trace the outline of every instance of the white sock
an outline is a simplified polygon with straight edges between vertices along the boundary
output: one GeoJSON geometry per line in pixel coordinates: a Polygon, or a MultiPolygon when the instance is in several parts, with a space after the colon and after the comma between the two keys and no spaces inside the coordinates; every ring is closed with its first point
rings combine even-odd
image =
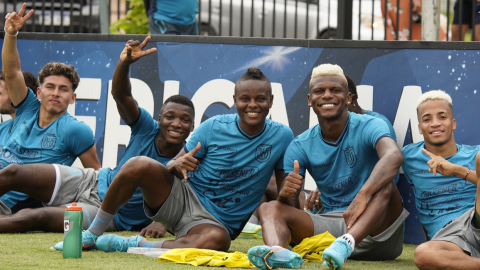
{"type": "Polygon", "coordinates": [[[259,223],[259,221],[257,217],[256,217],[252,214],[248,222],[258,225],[259,223]]]}
{"type": "Polygon", "coordinates": [[[355,241],[352,235],[347,233],[348,234],[345,234],[338,238],[341,238],[347,241],[347,243],[349,243],[352,248],[352,252],[354,250],[355,246],[355,241]]]}

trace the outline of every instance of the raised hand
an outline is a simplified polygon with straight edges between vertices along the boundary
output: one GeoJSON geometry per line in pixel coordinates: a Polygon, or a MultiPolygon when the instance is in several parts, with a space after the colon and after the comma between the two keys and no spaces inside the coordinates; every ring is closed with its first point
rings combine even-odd
{"type": "Polygon", "coordinates": [[[147,50],[143,51],[143,49],[151,38],[151,36],[147,36],[143,42],[141,43],[137,40],[129,40],[126,44],[124,49],[121,53],[120,58],[120,62],[127,64],[131,64],[133,63],[142,57],[146,55],[148,55],[158,50],[156,49],[158,48],[151,48],[147,50]]]}
{"type": "Polygon", "coordinates": [[[199,164],[198,160],[193,156],[201,149],[201,144],[202,143],[198,142],[197,146],[188,153],[187,153],[179,158],[175,161],[175,169],[179,172],[181,172],[184,177],[185,181],[188,178],[187,173],[190,172],[194,172],[199,164]]]}
{"type": "Polygon", "coordinates": [[[33,15],[34,11],[35,10],[30,10],[24,17],[24,15],[26,8],[26,3],[23,3],[21,9],[18,13],[18,14],[14,11],[10,13],[6,14],[5,19],[6,19],[5,24],[5,30],[8,34],[12,36],[16,34],[23,26],[26,20],[27,20],[33,15]]]}
{"type": "Polygon", "coordinates": [[[284,181],[284,184],[279,194],[279,197],[288,198],[298,193],[298,192],[301,188],[303,182],[303,178],[299,173],[299,168],[300,168],[299,164],[297,160],[295,160],[294,163],[294,172],[288,174],[284,181]]]}
{"type": "Polygon", "coordinates": [[[425,149],[422,149],[423,152],[431,158],[431,160],[427,162],[427,163],[429,167],[429,171],[433,173],[435,177],[437,172],[445,176],[449,176],[453,174],[455,169],[458,165],[453,164],[449,162],[442,157],[434,154],[425,149]]]}

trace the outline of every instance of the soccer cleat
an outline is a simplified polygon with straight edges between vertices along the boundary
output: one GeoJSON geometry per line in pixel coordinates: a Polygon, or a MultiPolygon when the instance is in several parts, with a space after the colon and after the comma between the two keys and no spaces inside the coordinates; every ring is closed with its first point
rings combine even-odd
{"type": "Polygon", "coordinates": [[[247,222],[245,226],[239,236],[239,238],[246,239],[262,239],[262,227],[259,225],[254,224],[249,222],[247,222]]]}
{"type": "Polygon", "coordinates": [[[82,230],[82,248],[83,250],[87,250],[96,249],[95,244],[95,243],[99,236],[96,235],[92,233],[88,230],[84,230],[83,232],[82,230]]]}
{"type": "Polygon", "coordinates": [[[347,260],[347,258],[352,254],[352,248],[349,243],[345,240],[341,238],[337,238],[329,247],[324,250],[322,256],[323,264],[328,266],[332,269],[340,269],[347,260]]]}
{"type": "Polygon", "coordinates": [[[138,247],[139,242],[144,238],[140,236],[124,237],[111,234],[109,235],[102,235],[97,239],[96,244],[97,249],[101,250],[105,252],[113,252],[118,251],[123,252],[127,252],[129,247],[138,247]]]}
{"type": "MultiPolygon", "coordinates": [[[[83,230],[85,231],[82,231],[82,249],[85,250],[89,250],[96,249],[95,244],[96,239],[97,241],[98,236],[94,234],[87,230],[83,230]]],[[[57,250],[63,251],[63,242],[59,242],[53,247],[57,250]]]]}
{"type": "Polygon", "coordinates": [[[273,269],[278,267],[285,268],[299,268],[303,263],[302,256],[296,253],[284,248],[277,246],[269,247],[271,246],[257,246],[252,248],[248,252],[248,257],[251,263],[257,267],[263,269],[273,269]]]}

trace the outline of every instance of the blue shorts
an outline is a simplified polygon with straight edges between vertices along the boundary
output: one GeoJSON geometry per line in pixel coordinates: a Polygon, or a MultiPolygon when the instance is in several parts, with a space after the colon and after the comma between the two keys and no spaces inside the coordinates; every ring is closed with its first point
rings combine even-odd
{"type": "Polygon", "coordinates": [[[151,34],[168,35],[196,35],[198,34],[197,27],[197,23],[195,23],[188,25],[177,25],[173,24],[160,20],[154,19],[152,14],[149,17],[149,26],[150,32],[151,34]]]}
{"type": "Polygon", "coordinates": [[[470,29],[472,26],[472,1],[475,1],[475,25],[480,24],[480,2],[476,2],[476,0],[458,0],[455,2],[454,9],[454,16],[453,23],[451,24],[458,25],[461,20],[461,24],[465,24],[469,25],[470,29]],[[462,14],[459,14],[459,2],[461,1],[463,2],[462,9],[462,14]]]}

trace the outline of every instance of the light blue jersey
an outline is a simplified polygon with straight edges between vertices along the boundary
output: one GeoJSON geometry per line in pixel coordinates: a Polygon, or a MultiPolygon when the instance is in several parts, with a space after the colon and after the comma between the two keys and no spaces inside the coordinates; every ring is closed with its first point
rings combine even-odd
{"type": "MultiPolygon", "coordinates": [[[[13,119],[10,119],[1,123],[0,124],[0,151],[3,147],[3,146],[6,142],[10,134],[10,131],[13,123],[13,119]]],[[[0,159],[0,171],[4,167],[8,166],[8,163],[0,159]]],[[[1,151],[0,153],[1,155],[1,151]]]]}
{"type": "MultiPolygon", "coordinates": [[[[79,121],[66,112],[45,128],[41,128],[38,123],[40,103],[35,94],[29,89],[27,96],[16,108],[16,117],[13,123],[11,133],[1,150],[1,157],[2,163],[13,164],[19,164],[42,163],[53,164],[72,165],[76,158],[92,147],[94,144],[94,138],[93,133],[89,126],[84,123],[79,121]]],[[[8,207],[12,208],[18,201],[23,201],[29,197],[22,193],[11,191],[0,197],[0,198],[8,207]]]]}
{"type": "Polygon", "coordinates": [[[321,194],[321,200],[326,212],[337,210],[345,210],[350,204],[358,192],[369,177],[374,167],[379,160],[376,148],[378,141],[384,137],[391,137],[388,127],[383,120],[367,115],[349,113],[349,118],[342,133],[336,142],[325,141],[321,133],[321,129],[319,124],[309,129],[297,137],[289,146],[285,155],[284,164],[286,174],[293,172],[294,161],[298,160],[300,167],[299,174],[305,176],[305,169],[312,175],[321,194]]]}
{"type": "Polygon", "coordinates": [[[190,25],[196,22],[196,15],[198,12],[198,0],[150,0],[155,1],[154,4],[153,10],[148,12],[154,14],[154,19],[164,21],[176,25],[190,25]]]}
{"type": "MultiPolygon", "coordinates": [[[[394,129],[390,121],[383,115],[379,113],[368,110],[367,109],[365,114],[378,118],[384,121],[387,125],[389,129],[391,138],[396,142],[396,134],[394,129]]],[[[397,173],[397,176],[392,180],[397,184],[399,180],[399,173],[397,173]]]]}
{"type": "MultiPolygon", "coordinates": [[[[429,171],[429,167],[427,163],[431,158],[421,151],[425,147],[423,141],[417,143],[409,144],[402,149],[404,160],[402,167],[405,175],[409,183],[414,186],[414,191],[416,202],[416,207],[419,213],[420,221],[427,232],[430,239],[442,228],[453,219],[459,217],[466,211],[475,206],[476,185],[452,175],[447,177],[439,174],[435,176],[429,171]]],[[[475,161],[476,153],[480,150],[480,146],[457,145],[457,153],[445,159],[453,164],[460,165],[471,169],[475,169],[475,161]]]]}
{"type": "Polygon", "coordinates": [[[226,226],[232,239],[236,238],[254,210],[259,204],[274,170],[275,169],[283,170],[283,158],[287,147],[293,138],[293,134],[290,128],[282,124],[266,119],[265,125],[262,131],[253,136],[247,135],[239,126],[239,118],[237,114],[221,115],[210,118],[199,126],[194,132],[185,147],[185,151],[189,152],[197,146],[200,141],[201,149],[194,155],[201,162],[194,173],[190,174],[189,182],[203,206],[220,222],[226,226]]]}
{"type": "MultiPolygon", "coordinates": [[[[100,198],[103,200],[108,188],[111,184],[114,178],[121,168],[130,158],[138,156],[147,156],[165,165],[174,157],[169,157],[165,156],[160,152],[156,143],[156,135],[161,130],[158,124],[146,110],[140,107],[140,115],[136,122],[131,125],[131,137],[127,147],[118,164],[114,169],[106,168],[100,170],[98,181],[98,190],[100,198]]],[[[144,227],[152,222],[146,216],[143,209],[143,195],[138,187],[133,196],[127,204],[122,206],[113,219],[118,230],[130,230],[144,227]]]]}

